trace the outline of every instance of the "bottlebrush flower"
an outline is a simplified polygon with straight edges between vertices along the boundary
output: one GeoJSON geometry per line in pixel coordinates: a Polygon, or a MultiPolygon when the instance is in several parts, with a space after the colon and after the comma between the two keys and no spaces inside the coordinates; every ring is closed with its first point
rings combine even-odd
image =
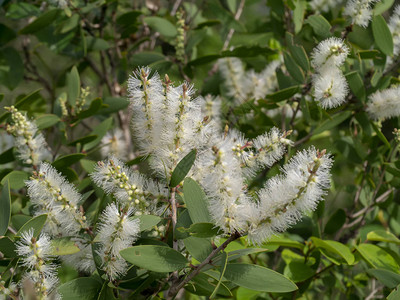
{"type": "Polygon", "coordinates": [[[55,299],[52,297],[58,297],[55,287],[58,282],[56,275],[56,266],[47,261],[52,258],[51,251],[52,253],[52,248],[49,236],[45,234],[41,234],[37,240],[33,235],[34,231],[32,228],[29,230],[21,233],[21,240],[16,243],[16,251],[19,256],[21,256],[21,261],[22,265],[28,268],[28,272],[24,276],[24,281],[28,280],[32,282],[34,287],[35,292],[38,299],[55,299]]]}
{"type": "Polygon", "coordinates": [[[281,65],[281,61],[277,60],[272,62],[266,66],[262,72],[257,73],[253,70],[248,71],[245,76],[247,81],[248,88],[247,88],[250,94],[250,98],[256,100],[265,98],[266,94],[273,93],[277,89],[278,83],[275,70],[281,65]]]}
{"type": "Polygon", "coordinates": [[[333,67],[329,70],[325,70],[321,73],[315,74],[313,78],[314,92],[314,96],[315,100],[319,101],[320,106],[324,108],[324,109],[337,107],[346,101],[346,97],[348,93],[348,86],[347,82],[341,72],[341,71],[333,67]]]}
{"type": "Polygon", "coordinates": [[[349,48],[344,44],[343,40],[335,37],[330,38],[326,39],[319,43],[316,48],[314,48],[312,55],[312,64],[315,69],[319,72],[325,66],[329,68],[333,67],[339,67],[343,64],[349,53],[349,48]]]}
{"type": "Polygon", "coordinates": [[[378,91],[369,96],[369,100],[367,104],[367,108],[366,109],[372,119],[379,120],[384,120],[389,118],[396,117],[400,115],[400,86],[396,86],[380,91],[378,91]]]}
{"type": "Polygon", "coordinates": [[[392,34],[393,42],[394,46],[393,51],[393,57],[387,56],[386,67],[386,68],[392,65],[394,61],[393,62],[393,58],[399,58],[398,57],[400,53],[400,5],[397,5],[388,23],[389,28],[392,34]]]}
{"type": "Polygon", "coordinates": [[[278,175],[268,180],[263,189],[258,192],[259,202],[253,206],[253,210],[249,215],[248,239],[254,244],[260,244],[266,240],[272,235],[286,230],[289,226],[294,224],[300,219],[302,214],[310,210],[314,210],[330,186],[330,171],[333,161],[331,157],[323,151],[320,152],[313,147],[297,153],[282,169],[282,175],[278,175]]]}
{"type": "Polygon", "coordinates": [[[43,136],[38,130],[36,125],[33,121],[29,121],[26,116],[21,113],[13,106],[10,107],[5,107],[11,114],[13,125],[7,124],[7,132],[15,137],[15,144],[17,152],[19,157],[24,163],[28,164],[37,165],[43,160],[49,157],[51,155],[47,149],[47,145],[43,136]]]}
{"type": "Polygon", "coordinates": [[[137,238],[140,232],[139,223],[139,219],[132,220],[130,218],[134,211],[132,207],[125,206],[124,208],[118,208],[118,206],[113,203],[106,207],[100,218],[98,237],[101,247],[97,252],[102,260],[102,267],[112,281],[125,274],[128,265],[126,261],[120,256],[119,252],[124,249],[130,247],[137,238]]]}
{"type": "Polygon", "coordinates": [[[129,203],[137,209],[136,214],[147,214],[154,209],[157,203],[157,200],[167,198],[168,191],[161,185],[151,180],[146,178],[137,172],[132,170],[114,156],[112,156],[104,162],[99,162],[95,168],[95,172],[90,175],[94,182],[103,189],[106,193],[114,195],[121,205],[129,203]]]}
{"type": "Polygon", "coordinates": [[[110,155],[114,155],[114,156],[124,160],[127,158],[127,151],[128,149],[127,144],[125,140],[123,131],[121,129],[117,128],[111,132],[109,132],[103,137],[101,141],[102,145],[101,151],[102,157],[106,157],[110,155]]]}
{"type": "Polygon", "coordinates": [[[218,63],[219,69],[224,80],[227,94],[228,96],[233,98],[235,102],[240,103],[247,98],[247,94],[249,90],[247,84],[245,73],[243,65],[240,59],[232,57],[228,57],[219,60],[218,63]]]}
{"type": "Polygon", "coordinates": [[[350,17],[351,19],[352,24],[354,24],[358,25],[362,27],[367,27],[370,20],[371,20],[372,14],[372,4],[373,4],[380,1],[378,0],[349,0],[347,3],[343,14],[350,17]]]}
{"type": "Polygon", "coordinates": [[[342,3],[342,1],[340,0],[312,0],[310,3],[310,5],[313,11],[322,12],[328,12],[329,10],[342,3]]]}
{"type": "Polygon", "coordinates": [[[44,230],[54,236],[60,235],[65,236],[75,236],[79,234],[80,230],[88,230],[89,226],[83,213],[80,209],[80,204],[82,197],[77,191],[75,187],[70,183],[53,167],[47,163],[41,163],[39,170],[34,172],[32,177],[26,183],[31,201],[37,210],[37,214],[47,213],[49,219],[46,223],[44,230]]]}

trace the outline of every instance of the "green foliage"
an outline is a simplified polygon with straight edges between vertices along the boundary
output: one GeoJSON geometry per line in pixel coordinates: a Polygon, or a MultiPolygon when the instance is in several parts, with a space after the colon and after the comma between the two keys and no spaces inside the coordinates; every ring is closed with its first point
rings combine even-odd
{"type": "MultiPolygon", "coordinates": [[[[2,108],[13,106],[34,122],[48,144],[49,155],[45,159],[68,179],[82,196],[76,206],[89,223],[86,229],[81,228],[78,236],[60,236],[50,239],[55,265],[63,263],[58,270],[60,281],[57,291],[65,299],[174,299],[240,299],[345,299],[400,298],[400,208],[399,117],[379,120],[372,119],[366,108],[373,94],[399,84],[398,39],[390,26],[389,17],[393,14],[395,0],[383,0],[373,5],[371,21],[364,27],[353,24],[344,13],[345,0],[333,7],[316,8],[312,0],[224,1],[92,1],[72,0],[65,1],[0,1],[0,103],[0,268],[1,276],[0,293],[13,282],[20,283],[27,268],[16,251],[23,233],[33,229],[33,238],[38,240],[53,216],[45,213],[36,214],[37,209],[27,192],[26,181],[37,173],[39,166],[23,162],[15,139],[7,133],[7,126],[13,123],[10,113],[2,108]],[[165,175],[152,172],[153,156],[139,150],[132,128],[127,82],[135,68],[149,65],[162,78],[169,73],[164,85],[186,81],[193,84],[196,91],[189,103],[194,105],[196,96],[219,96],[221,114],[206,117],[201,125],[216,122],[225,136],[238,129],[248,141],[276,127],[288,133],[286,138],[293,141],[282,161],[257,171],[254,178],[246,178],[247,197],[255,199],[266,181],[280,173],[280,167],[295,153],[312,145],[331,154],[335,161],[332,168],[331,187],[314,212],[308,212],[297,225],[259,245],[252,245],[246,238],[247,232],[233,232],[229,236],[214,222],[206,187],[201,185],[194,170],[202,153],[194,148],[165,175]],[[133,214],[128,220],[138,222],[140,231],[138,239],[119,253],[129,271],[111,280],[104,270],[105,263],[100,256],[100,215],[117,196],[99,188],[90,175],[106,156],[117,150],[112,148],[118,134],[125,140],[126,156],[122,158],[129,165],[167,188],[167,196],[156,199],[161,205],[150,214],[133,214]],[[350,52],[340,69],[350,90],[343,105],[324,110],[315,96],[316,69],[313,63],[313,48],[329,37],[342,38],[350,52]],[[220,59],[238,59],[243,65],[244,85],[253,86],[251,74],[259,74],[273,62],[278,63],[258,80],[273,81],[262,97],[250,91],[242,99],[232,96],[220,65],[220,59]],[[83,273],[66,266],[70,256],[83,254],[82,240],[88,241],[87,255],[94,257],[95,272],[83,273]],[[182,282],[181,292],[173,291],[182,282]]],[[[242,149],[248,154],[251,144],[242,149]]]]}

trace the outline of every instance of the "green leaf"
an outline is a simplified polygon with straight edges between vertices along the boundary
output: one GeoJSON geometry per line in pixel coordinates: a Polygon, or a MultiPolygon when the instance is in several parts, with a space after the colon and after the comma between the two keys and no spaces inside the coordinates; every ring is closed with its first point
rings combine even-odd
{"type": "Polygon", "coordinates": [[[0,154],[0,164],[5,164],[11,162],[15,160],[14,153],[14,149],[13,147],[9,149],[0,154]]]}
{"type": "Polygon", "coordinates": [[[47,219],[47,215],[46,214],[42,214],[32,218],[21,227],[16,234],[16,236],[21,236],[21,233],[25,231],[29,231],[32,227],[34,229],[34,233],[33,236],[37,238],[39,235],[47,219]]]}
{"type": "Polygon", "coordinates": [[[89,36],[88,35],[85,39],[87,46],[87,51],[91,52],[92,51],[102,51],[106,50],[110,48],[110,44],[105,40],[100,38],[89,36]]]}
{"type": "Polygon", "coordinates": [[[375,5],[373,11],[374,15],[378,15],[381,14],[391,8],[395,1],[396,0],[381,0],[375,5]]]}
{"type": "Polygon", "coordinates": [[[108,107],[101,108],[98,112],[98,114],[110,114],[126,108],[129,106],[129,102],[126,98],[112,97],[105,97],[103,100],[103,104],[108,105],[108,107]]]}
{"type": "Polygon", "coordinates": [[[264,245],[267,249],[269,245],[276,245],[280,246],[287,247],[302,249],[304,248],[304,245],[301,243],[285,237],[278,235],[279,236],[274,236],[269,239],[264,245]]]}
{"type": "Polygon", "coordinates": [[[89,135],[77,139],[72,142],[71,142],[67,145],[72,146],[76,146],[78,144],[84,145],[97,139],[98,136],[96,135],[89,135]]]}
{"type": "Polygon", "coordinates": [[[361,245],[355,246],[357,250],[361,255],[365,261],[375,268],[384,269],[390,270],[394,272],[399,272],[399,265],[391,255],[387,252],[381,248],[375,245],[369,244],[359,244],[361,245]]]}
{"type": "Polygon", "coordinates": [[[38,16],[41,12],[39,8],[34,5],[30,3],[24,2],[17,2],[15,3],[10,3],[10,5],[7,9],[6,13],[6,17],[12,19],[20,19],[34,16],[38,16]]]}
{"type": "Polygon", "coordinates": [[[305,23],[310,25],[313,29],[315,33],[315,34],[324,39],[329,37],[331,35],[330,31],[331,27],[330,23],[321,15],[312,15],[306,19],[305,23]]]}
{"type": "Polygon", "coordinates": [[[355,71],[345,75],[346,78],[349,84],[349,86],[354,95],[360,100],[364,102],[366,101],[366,94],[365,87],[363,81],[361,77],[357,71],[355,71]]]}
{"type": "Polygon", "coordinates": [[[98,280],[93,277],[80,277],[67,282],[63,284],[57,289],[63,299],[74,300],[92,300],[97,298],[102,287],[102,281],[98,280]]]}
{"type": "Polygon", "coordinates": [[[182,254],[175,250],[168,247],[152,245],[143,245],[139,246],[136,246],[125,249],[119,252],[123,258],[129,262],[137,266],[151,271],[158,272],[170,272],[182,269],[186,266],[187,262],[186,258],[182,254]]]}
{"type": "Polygon", "coordinates": [[[225,273],[228,261],[228,256],[226,252],[222,252],[221,257],[220,275],[220,277],[216,286],[213,292],[210,297],[210,299],[214,298],[216,295],[220,285],[221,285],[222,280],[225,273]]]}
{"type": "Polygon", "coordinates": [[[293,21],[295,28],[295,32],[296,34],[299,33],[302,27],[304,18],[304,15],[307,5],[306,1],[300,0],[296,0],[295,2],[294,0],[295,6],[295,8],[293,12],[293,21]]]}
{"type": "Polygon", "coordinates": [[[373,276],[377,279],[388,288],[395,288],[399,283],[400,285],[400,275],[391,271],[383,269],[370,269],[366,271],[368,272],[367,273],[373,276]]]}
{"type": "Polygon", "coordinates": [[[10,28],[7,25],[0,23],[0,45],[4,45],[15,38],[16,38],[16,33],[10,28]]]}
{"type": "Polygon", "coordinates": [[[2,236],[7,232],[11,217],[11,198],[10,191],[9,182],[7,179],[6,181],[2,188],[0,199],[0,236],[2,236]]]}
{"type": "Polygon", "coordinates": [[[18,100],[14,106],[19,109],[23,109],[23,107],[30,107],[33,103],[35,101],[39,98],[40,98],[40,91],[43,89],[38,89],[33,92],[18,100]]]}
{"type": "Polygon", "coordinates": [[[398,285],[389,295],[387,298],[387,300],[396,300],[400,299],[400,285],[398,285]]]}
{"type": "Polygon", "coordinates": [[[6,258],[13,258],[17,256],[17,253],[15,252],[16,248],[15,244],[9,237],[5,236],[1,237],[0,238],[0,252],[2,252],[6,258]]]}
{"type": "Polygon", "coordinates": [[[311,277],[315,274],[315,270],[313,270],[310,266],[305,263],[304,264],[304,259],[303,257],[303,261],[297,261],[295,260],[288,262],[285,268],[284,273],[285,275],[295,282],[301,282],[306,280],[311,277]]]}
{"type": "Polygon", "coordinates": [[[186,178],[183,185],[184,201],[189,212],[189,214],[193,223],[211,223],[210,215],[207,207],[208,203],[207,202],[207,198],[203,190],[196,181],[190,178],[186,178]]]}
{"type": "Polygon", "coordinates": [[[335,263],[337,263],[336,257],[332,257],[332,254],[333,254],[342,258],[346,261],[346,263],[350,265],[354,264],[355,260],[354,256],[348,246],[345,245],[339,242],[328,240],[322,240],[318,238],[314,237],[311,237],[311,239],[317,248],[321,248],[330,252],[332,252],[331,253],[321,252],[329,259],[335,263]]]}
{"type": "Polygon", "coordinates": [[[357,53],[361,59],[373,59],[377,57],[380,53],[379,51],[375,50],[361,50],[357,53]]]}
{"type": "Polygon", "coordinates": [[[9,181],[9,188],[17,190],[23,188],[25,185],[25,181],[28,180],[28,173],[27,173],[23,171],[13,171],[9,173],[1,180],[1,184],[5,185],[6,182],[9,181]]]}
{"type": "Polygon", "coordinates": [[[181,159],[175,168],[171,176],[170,187],[175,187],[180,184],[180,182],[184,179],[191,168],[195,162],[197,150],[193,148],[193,150],[189,152],[186,156],[181,159]]]}
{"type": "Polygon", "coordinates": [[[296,86],[289,87],[281,90],[272,94],[266,95],[266,98],[271,100],[276,103],[287,99],[291,97],[300,91],[300,86],[296,85],[296,86]]]}
{"type": "Polygon", "coordinates": [[[44,13],[39,17],[31,23],[19,31],[20,34],[31,34],[36,32],[48,26],[56,19],[60,10],[56,9],[54,9],[48,11],[44,13]]]}
{"type": "Polygon", "coordinates": [[[372,25],[372,31],[376,46],[386,55],[391,56],[393,55],[393,40],[392,35],[384,18],[380,15],[377,15],[373,17],[371,25],[372,25]]]}
{"type": "Polygon", "coordinates": [[[23,79],[24,71],[24,64],[20,54],[17,50],[11,47],[7,47],[0,50],[0,65],[2,65],[0,69],[0,82],[7,87],[12,90],[16,88],[23,79]]]}
{"type": "Polygon", "coordinates": [[[175,26],[170,22],[164,18],[159,17],[155,17],[151,16],[153,17],[145,17],[143,20],[149,27],[162,35],[170,38],[174,37],[177,35],[177,31],[175,26]]]}
{"type": "Polygon", "coordinates": [[[292,78],[296,80],[298,84],[299,83],[303,83],[305,78],[304,77],[304,73],[296,63],[294,59],[286,52],[284,52],[284,62],[287,69],[292,78]]]}
{"type": "Polygon", "coordinates": [[[54,125],[60,121],[60,119],[57,115],[51,114],[44,114],[37,118],[35,121],[38,128],[40,130],[50,127],[54,125]]]}
{"type": "Polygon", "coordinates": [[[259,291],[270,292],[274,292],[281,293],[290,292],[298,289],[296,285],[290,280],[281,274],[267,268],[261,266],[248,264],[241,264],[237,263],[235,264],[228,264],[224,276],[225,278],[240,286],[250,289],[259,291]]]}
{"type": "Polygon", "coordinates": [[[77,100],[80,94],[80,88],[81,84],[80,81],[80,77],[77,69],[74,65],[71,70],[72,71],[67,74],[67,83],[68,99],[68,103],[73,107],[75,107],[76,103],[77,100]]]}
{"type": "Polygon", "coordinates": [[[293,58],[300,67],[306,72],[310,70],[310,65],[309,60],[305,51],[303,47],[302,46],[294,45],[289,45],[288,47],[293,58]]]}
{"type": "Polygon", "coordinates": [[[97,135],[97,139],[96,139],[93,141],[86,144],[85,145],[83,148],[83,150],[87,151],[91,149],[101,142],[101,140],[103,137],[107,132],[111,126],[112,124],[113,119],[114,118],[110,117],[109,118],[105,120],[95,127],[95,128],[91,133],[91,135],[97,135]]]}
{"type": "Polygon", "coordinates": [[[97,300],[111,300],[116,299],[113,292],[114,288],[110,286],[109,286],[107,282],[104,282],[101,290],[98,297],[97,296],[97,300]]]}
{"type": "Polygon", "coordinates": [[[386,138],[382,133],[380,129],[377,127],[375,123],[371,121],[371,125],[373,129],[377,135],[380,140],[384,143],[386,147],[390,149],[390,144],[386,138]]]}
{"type": "Polygon", "coordinates": [[[99,111],[102,106],[103,103],[101,98],[97,98],[92,101],[91,101],[90,105],[87,109],[82,111],[78,114],[77,115],[78,118],[81,119],[87,118],[94,115],[99,111]]]}
{"type": "Polygon", "coordinates": [[[313,134],[316,135],[323,132],[331,129],[337,126],[343,122],[347,119],[352,115],[352,112],[350,111],[344,111],[335,115],[330,119],[323,122],[320,126],[315,129],[313,134]]]}
{"type": "Polygon", "coordinates": [[[140,231],[146,231],[151,229],[158,224],[163,219],[158,216],[150,215],[142,215],[138,216],[135,216],[130,219],[139,219],[140,225],[140,231]]]}
{"type": "Polygon", "coordinates": [[[192,236],[200,238],[210,238],[222,233],[220,231],[213,223],[196,223],[191,225],[188,229],[182,228],[177,228],[183,232],[187,232],[192,236]]]}
{"type": "Polygon", "coordinates": [[[393,234],[387,231],[381,230],[374,230],[376,231],[372,231],[367,234],[367,240],[372,241],[378,241],[383,242],[394,243],[400,245],[400,240],[393,234]]]}
{"type": "Polygon", "coordinates": [[[346,220],[346,214],[344,210],[342,209],[338,209],[330,218],[326,224],[325,227],[324,232],[328,234],[333,234],[337,232],[344,224],[346,220]]]}
{"type": "MultiPolygon", "coordinates": [[[[210,297],[213,292],[218,284],[218,280],[215,277],[205,273],[200,273],[192,279],[190,283],[185,286],[185,290],[186,290],[193,294],[197,295],[210,297]]],[[[227,297],[233,296],[229,289],[225,284],[221,282],[220,286],[219,286],[217,294],[227,297]]]]}
{"type": "Polygon", "coordinates": [[[75,242],[71,240],[72,239],[68,237],[64,237],[62,238],[53,239],[51,240],[52,250],[52,255],[59,256],[68,255],[76,253],[80,251],[80,249],[76,244],[75,242]]]}
{"type": "Polygon", "coordinates": [[[212,245],[209,239],[205,239],[191,236],[187,238],[183,239],[183,241],[187,250],[196,260],[200,262],[206,259],[213,249],[212,245]]]}
{"type": "Polygon", "coordinates": [[[56,169],[62,169],[68,167],[77,162],[83,158],[86,157],[86,154],[80,153],[73,153],[75,154],[70,154],[62,156],[56,159],[52,164],[56,169]]]}

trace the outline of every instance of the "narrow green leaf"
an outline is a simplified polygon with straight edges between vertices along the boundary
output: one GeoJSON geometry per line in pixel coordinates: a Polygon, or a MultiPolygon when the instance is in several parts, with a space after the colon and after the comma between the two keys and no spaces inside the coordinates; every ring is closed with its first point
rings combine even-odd
{"type": "Polygon", "coordinates": [[[381,0],[375,5],[373,11],[374,15],[378,15],[383,13],[391,8],[395,1],[396,0],[381,0]]]}
{"type": "Polygon", "coordinates": [[[200,262],[207,258],[210,253],[212,252],[213,248],[211,243],[209,239],[198,238],[192,236],[187,238],[183,239],[183,241],[187,250],[192,256],[194,258],[198,261],[200,262]]]}
{"type": "Polygon", "coordinates": [[[180,184],[180,183],[185,177],[188,173],[195,161],[196,157],[197,150],[193,148],[193,150],[189,152],[186,156],[181,159],[175,168],[171,176],[170,187],[175,187],[180,184]]]}
{"type": "Polygon", "coordinates": [[[16,234],[16,236],[21,236],[21,234],[22,232],[30,230],[32,227],[34,231],[34,232],[33,236],[37,238],[39,235],[47,219],[47,215],[45,214],[41,214],[43,215],[39,215],[31,219],[27,222],[20,228],[16,234]]]}
{"type": "Polygon", "coordinates": [[[84,145],[97,139],[98,136],[96,135],[88,135],[75,140],[74,141],[69,143],[68,145],[71,146],[76,146],[78,144],[84,145]]]}
{"type": "Polygon", "coordinates": [[[80,120],[81,119],[87,118],[94,115],[99,111],[102,106],[103,103],[101,98],[97,98],[92,101],[91,101],[90,105],[87,109],[80,112],[77,116],[80,120]]]}
{"type": "Polygon", "coordinates": [[[295,32],[296,34],[299,33],[302,28],[304,17],[304,15],[307,5],[306,1],[301,0],[297,0],[293,3],[295,3],[295,8],[293,12],[293,22],[295,26],[295,32]]]}
{"type": "Polygon", "coordinates": [[[387,252],[381,248],[375,245],[369,244],[359,244],[361,245],[355,246],[357,250],[361,255],[365,261],[375,268],[381,268],[393,271],[394,272],[399,272],[399,265],[391,255],[387,252]]]}
{"type": "Polygon", "coordinates": [[[140,225],[140,231],[146,231],[151,229],[158,224],[163,219],[158,216],[150,215],[141,215],[139,216],[135,216],[131,218],[134,219],[139,219],[140,225]]]}
{"type": "Polygon", "coordinates": [[[343,122],[347,119],[352,115],[352,112],[350,111],[345,111],[335,115],[330,119],[325,121],[318,127],[314,130],[314,135],[316,135],[323,132],[327,130],[329,130],[337,126],[343,122]]]}
{"type": "Polygon", "coordinates": [[[281,90],[272,94],[266,95],[266,98],[271,100],[274,102],[279,102],[287,99],[291,97],[300,91],[300,86],[296,86],[289,87],[281,90]]]}
{"type": "Polygon", "coordinates": [[[75,154],[70,154],[62,156],[56,159],[52,164],[56,169],[60,169],[68,167],[77,162],[83,158],[86,157],[86,154],[80,153],[73,153],[75,154]]]}
{"type": "Polygon", "coordinates": [[[61,10],[55,9],[48,11],[44,13],[39,17],[31,23],[19,31],[20,34],[31,34],[36,32],[42,29],[52,23],[56,18],[61,10]]]}
{"type": "MultiPolygon", "coordinates": [[[[322,240],[318,238],[314,237],[310,237],[316,247],[321,248],[330,252],[342,258],[350,265],[354,264],[355,259],[354,256],[348,246],[345,245],[339,242],[328,240],[322,240]]],[[[330,256],[327,256],[328,259],[333,257],[327,253],[330,256]]]]}
{"type": "Polygon", "coordinates": [[[221,285],[222,280],[225,273],[228,262],[228,256],[226,252],[224,252],[226,251],[222,252],[221,257],[220,275],[218,282],[213,292],[210,297],[210,299],[213,299],[216,295],[220,285],[221,285]]]}
{"type": "Polygon", "coordinates": [[[207,202],[207,198],[203,190],[196,181],[190,178],[186,178],[184,182],[183,188],[184,198],[185,203],[192,221],[195,223],[211,223],[210,215],[207,207],[208,203],[207,202]]]}
{"type": "Polygon", "coordinates": [[[361,59],[373,59],[377,57],[380,53],[379,51],[375,50],[361,50],[357,53],[361,59]]]}
{"type": "Polygon", "coordinates": [[[387,231],[381,230],[374,230],[376,231],[372,231],[367,234],[367,239],[371,241],[378,241],[383,242],[394,243],[400,245],[400,239],[399,239],[393,234],[387,231]]]}
{"type": "Polygon", "coordinates": [[[27,173],[23,171],[13,171],[9,173],[1,180],[1,184],[5,185],[4,184],[8,181],[9,181],[9,188],[17,190],[23,188],[25,185],[25,181],[28,180],[28,173],[27,173]]]}
{"type": "Polygon", "coordinates": [[[186,259],[182,254],[171,248],[162,246],[152,245],[142,245],[140,246],[136,246],[125,249],[119,252],[123,258],[129,262],[137,266],[151,271],[158,272],[170,272],[178,270],[184,268],[187,263],[186,259]]]}
{"type": "Polygon", "coordinates": [[[67,74],[67,79],[68,99],[68,103],[73,107],[75,107],[76,103],[76,101],[78,98],[80,94],[80,77],[77,69],[76,66],[73,66],[70,73],[67,74]]]}
{"type": "Polygon", "coordinates": [[[290,280],[281,274],[279,273],[264,267],[256,265],[234,263],[236,264],[228,264],[224,276],[225,278],[240,286],[250,289],[259,291],[270,292],[274,292],[281,293],[290,292],[298,289],[296,285],[290,280]]]}
{"type": "Polygon", "coordinates": [[[286,52],[284,52],[284,62],[287,69],[292,78],[296,80],[298,84],[299,83],[303,83],[305,79],[303,71],[300,68],[296,63],[294,59],[286,52]]]}
{"type": "Polygon", "coordinates": [[[60,119],[57,115],[51,114],[44,114],[37,118],[35,121],[38,128],[40,130],[50,127],[54,125],[60,121],[60,119]]]}
{"type": "Polygon", "coordinates": [[[17,253],[15,252],[16,248],[15,244],[9,237],[5,236],[1,237],[0,238],[0,252],[2,252],[6,258],[13,258],[17,256],[17,253]]]}
{"type": "Polygon", "coordinates": [[[196,223],[191,225],[188,229],[183,228],[183,232],[187,232],[192,236],[200,238],[210,238],[222,233],[220,231],[213,223],[196,223]]]}
{"type": "Polygon", "coordinates": [[[329,219],[325,226],[324,231],[325,233],[329,234],[333,234],[337,232],[344,224],[346,220],[346,214],[344,210],[342,209],[338,209],[329,219]]]}
{"type": "Polygon", "coordinates": [[[371,24],[372,26],[372,30],[376,46],[386,55],[391,56],[393,55],[393,40],[392,35],[388,26],[386,23],[385,19],[381,15],[377,15],[375,16],[374,16],[371,24]]]}
{"type": "Polygon", "coordinates": [[[366,101],[366,94],[365,87],[363,81],[361,77],[357,71],[355,71],[345,75],[346,78],[349,84],[349,86],[354,95],[360,100],[364,102],[366,101]]]}
{"type": "Polygon", "coordinates": [[[386,138],[382,133],[380,129],[378,128],[374,122],[371,122],[371,125],[373,129],[377,135],[380,140],[384,143],[386,147],[390,149],[390,144],[386,138]]]}
{"type": "Polygon", "coordinates": [[[279,236],[274,236],[272,237],[264,244],[267,249],[269,245],[276,245],[280,246],[287,247],[302,249],[304,248],[304,245],[301,243],[288,238],[283,237],[278,235],[279,236]]]}
{"type": "Polygon", "coordinates": [[[174,37],[177,35],[177,31],[175,26],[170,22],[164,18],[152,16],[151,17],[147,17],[143,18],[144,23],[145,23],[151,28],[162,35],[169,38],[174,37]]]}
{"type": "Polygon", "coordinates": [[[53,239],[51,240],[52,250],[52,255],[59,256],[68,255],[76,253],[80,251],[80,249],[76,244],[75,242],[71,240],[72,239],[68,237],[64,237],[62,238],[53,239]]]}
{"type": "Polygon", "coordinates": [[[97,298],[102,287],[102,281],[97,279],[93,277],[80,277],[67,282],[58,287],[58,291],[63,299],[74,300],[92,300],[97,298]]]}
{"type": "Polygon", "coordinates": [[[387,300],[396,300],[400,299],[400,285],[398,285],[389,295],[387,298],[387,300]]]}
{"type": "Polygon", "coordinates": [[[3,236],[7,232],[11,217],[11,198],[10,191],[9,182],[7,179],[6,181],[2,188],[0,199],[0,236],[3,236]]]}
{"type": "Polygon", "coordinates": [[[110,114],[126,108],[129,106],[129,102],[126,98],[112,97],[105,97],[103,100],[103,104],[109,105],[107,106],[109,107],[104,107],[99,110],[98,113],[99,114],[110,114]]]}
{"type": "Polygon", "coordinates": [[[331,27],[330,23],[321,15],[310,15],[305,21],[305,23],[310,25],[313,29],[315,33],[315,34],[322,38],[327,38],[331,35],[330,31],[331,27]]]}
{"type": "Polygon", "coordinates": [[[105,135],[111,126],[112,124],[113,119],[114,118],[110,117],[109,118],[105,120],[95,127],[93,131],[92,130],[91,135],[97,135],[97,139],[93,140],[93,141],[86,144],[85,145],[83,149],[83,150],[87,151],[91,149],[97,145],[98,144],[99,144],[104,135],[105,135]]]}
{"type": "Polygon", "coordinates": [[[388,288],[395,288],[399,283],[400,285],[400,275],[391,271],[383,269],[371,269],[367,270],[367,273],[373,276],[377,279],[388,288]]]}

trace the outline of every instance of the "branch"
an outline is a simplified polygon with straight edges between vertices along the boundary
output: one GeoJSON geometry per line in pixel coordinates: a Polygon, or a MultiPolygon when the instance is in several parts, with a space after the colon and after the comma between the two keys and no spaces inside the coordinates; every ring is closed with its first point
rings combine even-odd
{"type": "MultiPolygon", "coordinates": [[[[224,43],[223,50],[225,50],[228,48],[229,44],[230,41],[235,31],[233,28],[231,28],[228,33],[228,34],[224,43]]],[[[241,0],[241,1],[239,5],[238,9],[235,15],[235,20],[238,21],[243,11],[244,6],[245,4],[245,0],[241,0]]]]}
{"type": "Polygon", "coordinates": [[[171,287],[168,293],[168,299],[172,299],[174,295],[176,295],[179,291],[182,288],[192,279],[197,275],[200,273],[201,269],[211,262],[212,258],[214,258],[219,252],[224,250],[228,245],[228,244],[237,239],[241,237],[241,233],[235,232],[231,234],[231,235],[226,241],[217,248],[211,252],[209,256],[200,264],[196,266],[196,269],[189,274],[183,281],[176,286],[171,286],[171,287]]]}

